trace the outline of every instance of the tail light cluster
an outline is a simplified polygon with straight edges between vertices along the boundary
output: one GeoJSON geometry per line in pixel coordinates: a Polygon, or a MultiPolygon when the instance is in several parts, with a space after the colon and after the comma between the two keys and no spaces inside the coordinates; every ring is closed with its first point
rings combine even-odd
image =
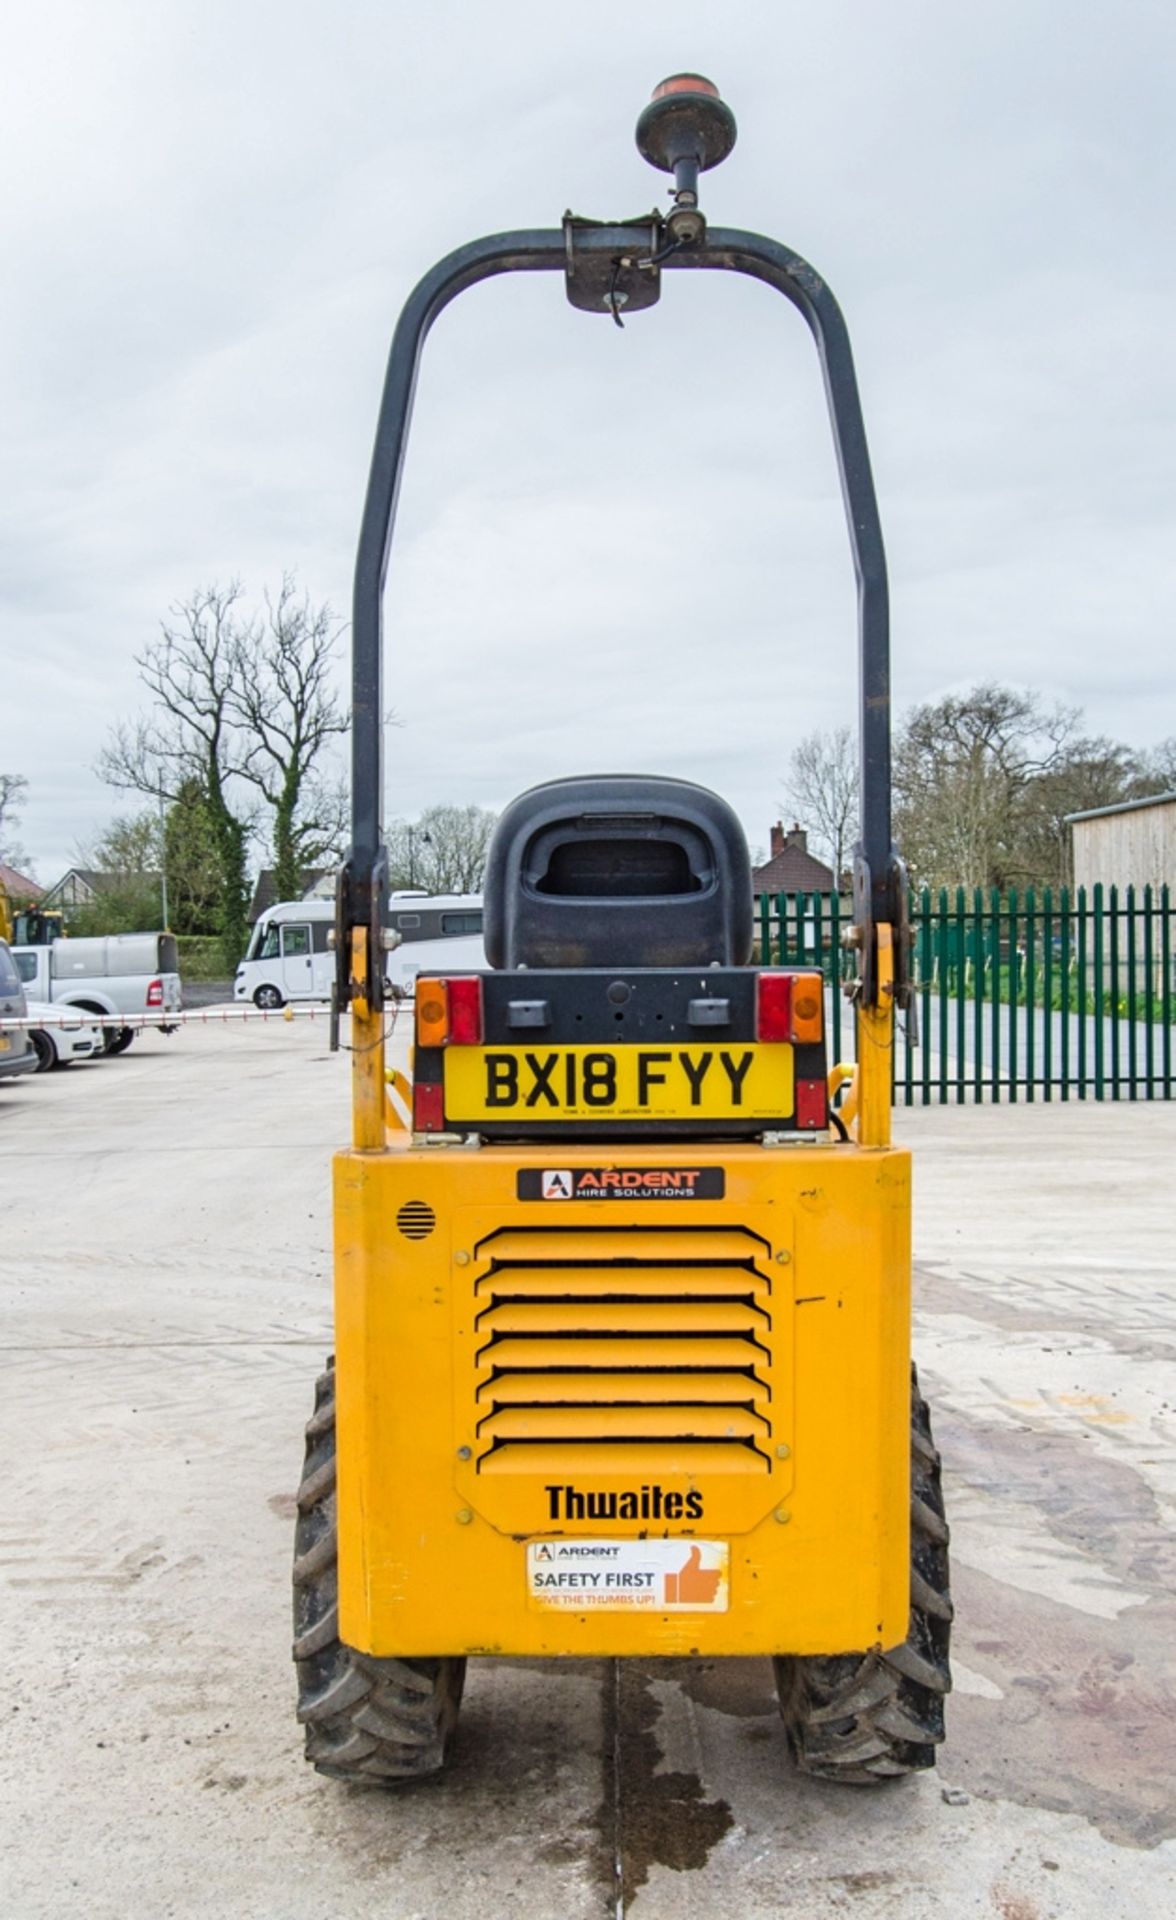
{"type": "Polygon", "coordinates": [[[789,1042],[799,1045],[820,1044],[823,1036],[824,988],[821,973],[760,972],[757,977],[757,1039],[766,1042],[789,1042]]]}
{"type": "Polygon", "coordinates": [[[446,1045],[478,1045],[483,1038],[482,979],[475,977],[418,978],[415,993],[417,1045],[433,1048],[446,1045]]]}
{"type": "MultiPolygon", "coordinates": [[[[799,1047],[820,1046],[824,1032],[824,982],[820,972],[761,972],[757,978],[757,1040],[768,1042],[789,1042],[799,1047]]],[[[794,1122],[801,1131],[822,1132],[828,1125],[827,1083],[823,1075],[796,1078],[794,1122]]]]}
{"type": "MultiPolygon", "coordinates": [[[[417,978],[415,992],[415,1032],[418,1047],[434,1049],[454,1045],[477,1045],[482,1042],[483,1030],[482,979],[475,977],[417,978]]],[[[441,1133],[445,1127],[443,1084],[413,1080],[413,1125],[417,1133],[441,1133]]]]}
{"type": "Polygon", "coordinates": [[[149,984],[146,996],[146,1007],[151,1008],[162,1008],[164,1001],[163,979],[155,978],[149,984]]]}

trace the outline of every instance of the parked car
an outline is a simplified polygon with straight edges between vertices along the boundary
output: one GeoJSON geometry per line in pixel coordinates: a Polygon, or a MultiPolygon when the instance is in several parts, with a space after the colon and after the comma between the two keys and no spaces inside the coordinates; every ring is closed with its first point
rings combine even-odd
{"type": "MultiPolygon", "coordinates": [[[[0,1017],[23,1019],[26,1015],[26,1002],[21,979],[7,943],[0,938],[0,1017]]],[[[36,1054],[25,1029],[0,1031],[0,1076],[12,1076],[35,1070],[37,1063],[36,1054]]]]}
{"type": "MultiPolygon", "coordinates": [[[[182,999],[175,937],[169,933],[152,932],[81,938],[58,938],[47,946],[17,946],[12,955],[25,987],[41,1001],[74,1005],[98,1015],[158,1014],[160,1029],[169,1032],[167,1013],[180,1010],[182,999]]],[[[109,1027],[102,1029],[107,1053],[121,1053],[131,1045],[136,1030],[131,1027],[109,1027]]]]}
{"type": "Polygon", "coordinates": [[[78,1018],[67,1026],[56,1024],[66,1017],[67,1009],[59,1005],[36,1001],[26,1001],[29,1019],[45,1018],[53,1023],[42,1027],[34,1027],[28,1035],[36,1056],[36,1071],[41,1072],[72,1064],[76,1061],[101,1057],[105,1051],[105,1038],[103,1027],[85,1019],[84,1010],[79,1010],[78,1018]]]}

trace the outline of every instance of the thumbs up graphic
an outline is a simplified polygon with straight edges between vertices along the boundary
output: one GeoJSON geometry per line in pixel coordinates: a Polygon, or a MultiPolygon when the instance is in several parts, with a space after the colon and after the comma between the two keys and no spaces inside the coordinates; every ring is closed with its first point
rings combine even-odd
{"type": "Polygon", "coordinates": [[[685,1563],[679,1572],[666,1574],[664,1579],[666,1605],[675,1605],[707,1607],[713,1604],[721,1577],[720,1570],[702,1569],[700,1548],[695,1544],[690,1550],[685,1563]]]}

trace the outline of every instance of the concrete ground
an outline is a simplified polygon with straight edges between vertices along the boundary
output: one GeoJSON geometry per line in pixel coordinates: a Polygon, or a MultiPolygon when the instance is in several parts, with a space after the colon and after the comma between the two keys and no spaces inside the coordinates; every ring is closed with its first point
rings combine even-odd
{"type": "Polygon", "coordinates": [[[347,1058],[328,1055],[325,1022],[146,1034],[125,1057],[6,1085],[0,1093],[4,1435],[8,1482],[0,1540],[8,1664],[0,1784],[0,1905],[11,1920],[203,1920],[483,1920],[795,1916],[911,1920],[1157,1920],[1176,1911],[1176,1546],[1176,1296],[1171,1239],[1176,1107],[1083,1105],[914,1111],[896,1120],[917,1151],[918,1351],[946,1463],[957,1598],[956,1685],[941,1771],[874,1792],[817,1786],[791,1771],[764,1663],[472,1663],[457,1762],[450,1781],[390,1795],[346,1789],[305,1769],[292,1711],[287,1602],[293,1493],[314,1374],[329,1341],[328,1153],[346,1135],[347,1058]]]}

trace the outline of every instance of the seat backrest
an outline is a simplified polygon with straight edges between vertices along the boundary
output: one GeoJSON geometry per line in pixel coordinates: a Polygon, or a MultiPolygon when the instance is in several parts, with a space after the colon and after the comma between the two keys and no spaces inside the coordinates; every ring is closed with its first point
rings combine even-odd
{"type": "Polygon", "coordinates": [[[533,788],[512,802],[500,817],[491,843],[484,886],[484,932],[487,957],[495,969],[744,965],[751,956],[753,922],[750,861],[743,829],[730,806],[712,791],[692,783],[654,776],[613,775],[562,779],[533,788]]]}

